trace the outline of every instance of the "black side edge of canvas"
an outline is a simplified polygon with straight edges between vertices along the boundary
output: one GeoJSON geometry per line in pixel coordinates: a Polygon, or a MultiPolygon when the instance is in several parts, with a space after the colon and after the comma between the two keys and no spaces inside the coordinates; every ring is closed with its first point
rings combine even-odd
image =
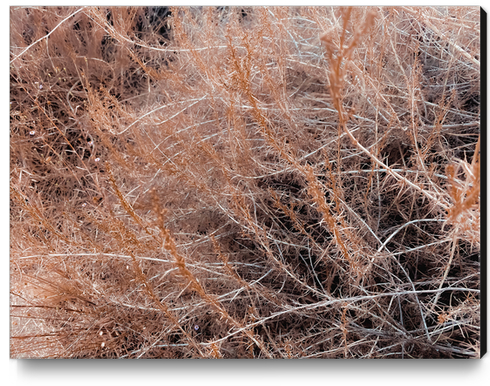
{"type": "Polygon", "coordinates": [[[487,219],[486,215],[487,207],[487,182],[486,178],[487,168],[487,100],[487,12],[481,7],[480,14],[481,42],[481,105],[481,138],[483,146],[481,153],[482,173],[483,177],[481,181],[481,213],[483,213],[483,218],[481,231],[483,235],[483,242],[481,246],[481,278],[480,293],[481,305],[480,309],[481,315],[481,333],[480,337],[481,343],[481,350],[480,357],[485,356],[487,349],[487,265],[487,241],[486,237],[487,229],[487,219]]]}

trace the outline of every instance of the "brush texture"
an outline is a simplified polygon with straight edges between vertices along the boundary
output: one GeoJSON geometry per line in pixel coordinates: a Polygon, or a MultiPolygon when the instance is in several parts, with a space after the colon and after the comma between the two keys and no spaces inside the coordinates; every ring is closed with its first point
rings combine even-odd
{"type": "Polygon", "coordinates": [[[407,8],[256,7],[246,8],[11,7],[10,46],[11,358],[474,358],[480,356],[480,9],[475,7],[407,8]]]}

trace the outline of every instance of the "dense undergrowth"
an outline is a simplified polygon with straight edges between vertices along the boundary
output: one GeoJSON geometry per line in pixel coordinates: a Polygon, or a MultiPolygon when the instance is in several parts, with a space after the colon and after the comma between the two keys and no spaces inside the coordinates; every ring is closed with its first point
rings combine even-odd
{"type": "Polygon", "coordinates": [[[10,44],[10,195],[11,357],[20,358],[470,358],[480,356],[480,8],[471,7],[427,8],[287,8],[189,8],[11,7],[10,44]]]}

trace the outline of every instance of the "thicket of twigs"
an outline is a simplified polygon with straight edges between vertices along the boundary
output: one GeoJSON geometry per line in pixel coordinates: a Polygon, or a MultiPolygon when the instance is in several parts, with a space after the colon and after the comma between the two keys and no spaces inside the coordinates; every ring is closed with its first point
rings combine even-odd
{"type": "Polygon", "coordinates": [[[479,358],[480,351],[480,8],[471,7],[427,8],[287,8],[172,8],[170,13],[154,8],[46,7],[11,7],[10,43],[11,357],[41,358],[479,358]]]}

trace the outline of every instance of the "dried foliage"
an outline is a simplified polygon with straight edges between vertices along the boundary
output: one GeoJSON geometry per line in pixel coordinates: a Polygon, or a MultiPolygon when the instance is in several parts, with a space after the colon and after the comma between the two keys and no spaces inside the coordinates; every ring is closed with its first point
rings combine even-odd
{"type": "Polygon", "coordinates": [[[11,357],[19,358],[472,358],[480,356],[480,9],[475,7],[409,8],[254,7],[244,8],[12,7],[10,45],[11,357]]]}

